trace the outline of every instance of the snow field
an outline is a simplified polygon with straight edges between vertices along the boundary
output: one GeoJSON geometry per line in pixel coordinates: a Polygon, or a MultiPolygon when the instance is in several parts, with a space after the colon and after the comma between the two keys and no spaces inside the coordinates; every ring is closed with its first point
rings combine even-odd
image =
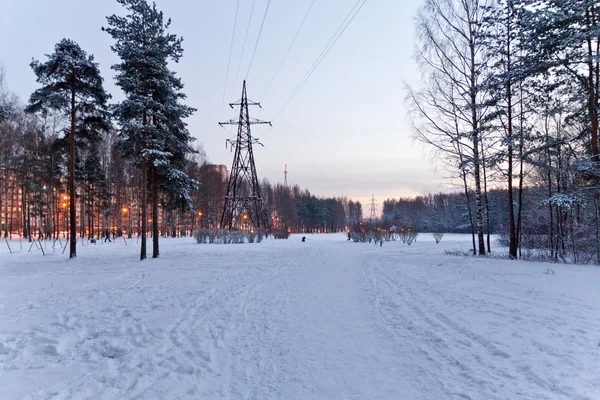
{"type": "MultiPolygon", "coordinates": [[[[80,246],[76,261],[50,248],[46,257],[34,249],[8,254],[8,248],[0,242],[0,399],[381,399],[600,399],[600,272],[599,268],[444,255],[444,250],[469,249],[469,235],[446,235],[437,246],[430,235],[422,234],[412,246],[390,241],[382,246],[345,242],[345,235],[308,235],[306,244],[295,234],[288,240],[267,240],[260,244],[226,245],[197,245],[191,238],[161,240],[161,259],[138,262],[139,246],[133,241],[80,246]]],[[[19,250],[18,241],[11,241],[11,248],[19,250]]]]}

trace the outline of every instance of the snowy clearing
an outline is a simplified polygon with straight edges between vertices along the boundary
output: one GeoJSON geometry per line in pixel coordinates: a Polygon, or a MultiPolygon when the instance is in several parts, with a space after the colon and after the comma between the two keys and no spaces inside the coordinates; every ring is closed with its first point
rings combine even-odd
{"type": "Polygon", "coordinates": [[[430,235],[421,234],[412,247],[393,241],[380,246],[346,242],[344,235],[308,235],[306,244],[296,235],[287,240],[268,240],[260,244],[224,245],[197,245],[190,238],[161,240],[161,259],[137,262],[139,246],[121,241],[78,247],[79,258],[71,261],[59,253],[42,256],[40,251],[9,253],[5,243],[0,244],[0,399],[9,399],[397,399],[600,399],[600,272],[599,268],[443,255],[445,249],[469,249],[469,236],[447,235],[437,246],[430,235]]]}

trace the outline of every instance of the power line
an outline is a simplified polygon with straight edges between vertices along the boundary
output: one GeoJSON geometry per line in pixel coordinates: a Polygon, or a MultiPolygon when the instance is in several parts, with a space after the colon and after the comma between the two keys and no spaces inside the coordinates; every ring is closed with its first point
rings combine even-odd
{"type": "Polygon", "coordinates": [[[220,116],[219,118],[220,120],[222,116],[223,106],[225,102],[225,95],[227,86],[231,60],[234,41],[237,23],[237,19],[238,15],[239,7],[240,0],[237,1],[235,16],[234,21],[233,32],[230,47],[226,76],[225,84],[224,86],[221,104],[220,116]]]}
{"type": "Polygon", "coordinates": [[[338,29],[334,34],[319,56],[311,66],[308,71],[277,113],[273,119],[274,120],[278,117],[301,89],[309,78],[339,39],[344,32],[365,4],[367,0],[357,0],[355,4],[338,29]],[[361,3],[357,10],[356,8],[361,1],[363,2],[361,3]]]}
{"type": "Polygon", "coordinates": [[[335,181],[318,167],[314,162],[310,161],[306,155],[291,141],[291,138],[287,137],[290,135],[284,135],[281,131],[275,124],[272,124],[272,129],[276,131],[289,145],[306,163],[309,167],[313,169],[318,175],[325,180],[329,181],[331,183],[335,183],[335,181]]]}
{"type": "Polygon", "coordinates": [[[274,80],[278,74],[291,49],[295,42],[314,4],[317,0],[313,0],[301,23],[283,57],[279,65],[269,83],[265,91],[261,97],[261,99],[265,97],[271,86],[274,80]]]}
{"type": "MultiPolygon", "coordinates": [[[[286,161],[277,154],[271,151],[268,146],[261,147],[260,149],[266,151],[274,156],[282,162],[285,163],[291,159],[299,161],[301,160],[318,175],[318,177],[330,184],[334,184],[337,182],[316,165],[317,164],[309,160],[305,153],[300,150],[298,146],[296,146],[289,136],[285,134],[275,125],[271,125],[271,129],[273,129],[281,137],[287,142],[288,148],[291,148],[296,154],[300,158],[298,159],[289,152],[286,156],[286,161]]],[[[300,164],[298,161],[296,164],[300,164]]]]}
{"type": "Polygon", "coordinates": [[[275,120],[293,99],[301,89],[332,48],[365,4],[367,0],[363,0],[362,4],[356,9],[361,0],[357,0],[357,1],[344,20],[325,47],[311,66],[308,71],[277,113],[274,118],[275,120]]]}
{"type": "MultiPolygon", "coordinates": [[[[324,180],[329,181],[329,183],[335,183],[335,180],[333,179],[317,166],[317,164],[309,160],[308,156],[303,152],[300,149],[291,139],[292,138],[282,132],[279,125],[271,124],[269,127],[279,134],[287,143],[289,148],[290,148],[299,156],[301,160],[305,162],[307,166],[311,168],[315,172],[324,180]]],[[[269,113],[267,113],[265,109],[261,107],[262,110],[265,114],[270,119],[269,113]]],[[[262,148],[270,152],[272,152],[266,147],[262,148]]],[[[288,154],[287,158],[292,158],[290,154],[288,154]]],[[[280,157],[276,155],[276,157],[280,157]]],[[[282,161],[284,160],[280,158],[282,161]]]]}
{"type": "Polygon", "coordinates": [[[263,28],[269,8],[271,0],[269,0],[266,7],[259,31],[256,43],[253,52],[249,65],[247,74],[246,75],[246,79],[248,78],[255,55],[260,39],[263,28]]]}
{"type": "Polygon", "coordinates": [[[240,59],[237,70],[235,80],[233,81],[233,85],[230,97],[231,99],[235,90],[235,86],[237,82],[238,76],[239,78],[239,73],[241,66],[245,49],[246,44],[249,30],[252,18],[254,6],[256,0],[253,0],[247,27],[241,53],[240,59]]]}

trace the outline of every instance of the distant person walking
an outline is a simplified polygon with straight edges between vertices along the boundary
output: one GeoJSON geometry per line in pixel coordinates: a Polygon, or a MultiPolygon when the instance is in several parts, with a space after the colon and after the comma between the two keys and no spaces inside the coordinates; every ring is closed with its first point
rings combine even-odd
{"type": "Polygon", "coordinates": [[[106,229],[105,232],[105,238],[104,242],[109,241],[107,242],[112,242],[110,238],[110,233],[108,229],[106,229]]]}

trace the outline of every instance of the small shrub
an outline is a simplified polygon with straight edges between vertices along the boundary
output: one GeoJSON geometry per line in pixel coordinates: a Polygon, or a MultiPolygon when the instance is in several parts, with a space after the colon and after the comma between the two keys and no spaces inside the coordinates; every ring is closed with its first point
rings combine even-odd
{"type": "Polygon", "coordinates": [[[398,235],[400,240],[401,240],[403,244],[407,242],[408,235],[409,231],[408,230],[403,228],[399,233],[398,235]]]}
{"type": "Polygon", "coordinates": [[[460,256],[469,256],[473,253],[466,252],[462,250],[445,250],[445,254],[447,255],[460,256]]]}
{"type": "Polygon", "coordinates": [[[406,244],[411,245],[416,240],[418,236],[418,232],[417,232],[414,230],[410,229],[405,232],[404,233],[403,231],[404,235],[403,243],[408,243],[406,244]]]}
{"type": "Polygon", "coordinates": [[[278,232],[273,232],[273,234],[272,234],[274,239],[288,239],[290,235],[290,233],[286,231],[280,231],[278,232]]]}
{"type": "Polygon", "coordinates": [[[445,234],[440,232],[436,232],[432,234],[435,240],[436,244],[440,244],[439,243],[445,234]]]}
{"type": "Polygon", "coordinates": [[[261,233],[253,233],[251,234],[246,232],[229,230],[223,229],[224,230],[210,229],[201,229],[193,233],[193,237],[196,239],[197,243],[222,244],[239,244],[247,242],[250,243],[260,243],[264,237],[261,233]]]}
{"type": "Polygon", "coordinates": [[[194,232],[193,236],[197,242],[198,243],[206,243],[207,237],[207,230],[204,230],[202,229],[195,232],[194,232]]]}

